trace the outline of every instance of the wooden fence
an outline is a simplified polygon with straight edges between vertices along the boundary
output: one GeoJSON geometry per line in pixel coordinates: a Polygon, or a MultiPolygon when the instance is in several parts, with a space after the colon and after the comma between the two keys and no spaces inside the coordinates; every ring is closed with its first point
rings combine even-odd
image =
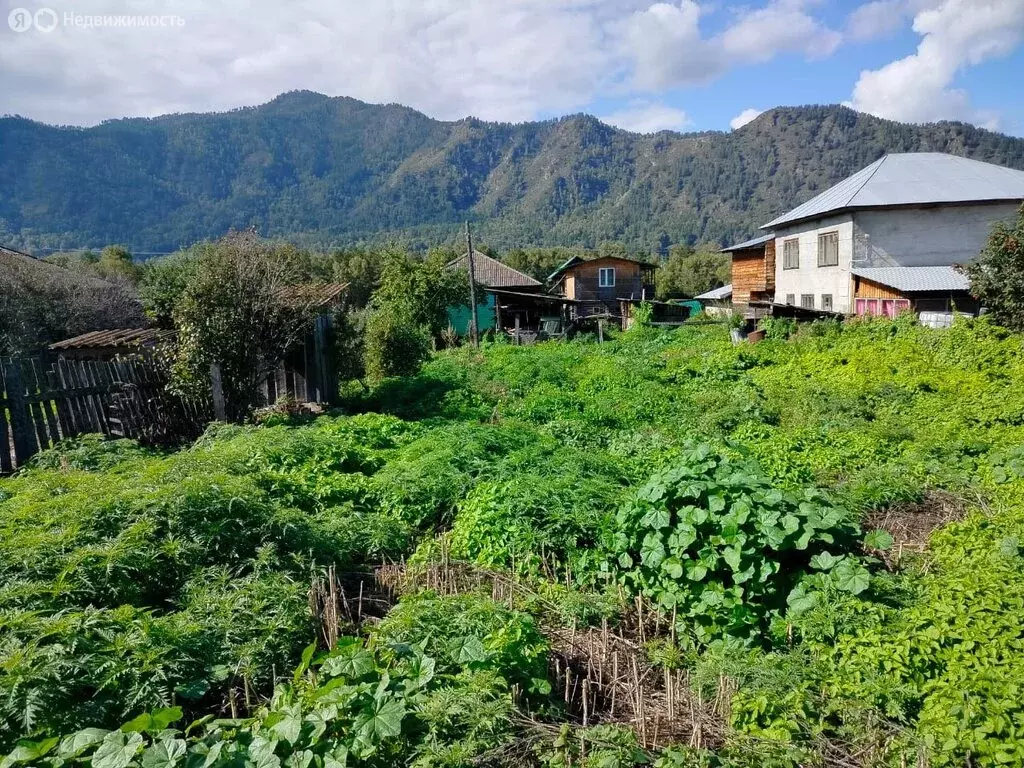
{"type": "Polygon", "coordinates": [[[21,466],[37,453],[66,438],[85,433],[100,433],[112,437],[129,437],[152,443],[164,443],[197,436],[212,417],[208,403],[189,401],[170,394],[166,389],[167,377],[158,364],[145,356],[102,361],[60,359],[50,364],[34,359],[9,359],[0,361],[0,473],[8,473],[21,466]]]}

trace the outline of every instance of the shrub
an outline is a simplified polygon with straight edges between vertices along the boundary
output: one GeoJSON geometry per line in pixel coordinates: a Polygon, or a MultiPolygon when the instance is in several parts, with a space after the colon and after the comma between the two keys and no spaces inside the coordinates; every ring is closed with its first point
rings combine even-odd
{"type": "Polygon", "coordinates": [[[803,577],[813,571],[836,568],[840,586],[854,593],[865,590],[867,575],[863,567],[836,554],[852,550],[859,530],[844,511],[833,506],[825,495],[810,488],[798,497],[775,490],[752,462],[737,462],[714,452],[709,445],[699,445],[683,453],[676,465],[654,476],[617,514],[615,534],[611,539],[609,571],[629,590],[654,600],[663,610],[677,613],[681,628],[690,631],[703,643],[728,634],[755,641],[763,637],[769,620],[784,613],[787,599],[803,577]]]}

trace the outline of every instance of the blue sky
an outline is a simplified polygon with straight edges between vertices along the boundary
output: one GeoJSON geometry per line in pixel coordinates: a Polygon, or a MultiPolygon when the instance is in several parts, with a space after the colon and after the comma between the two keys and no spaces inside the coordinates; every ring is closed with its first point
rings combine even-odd
{"type": "Polygon", "coordinates": [[[522,121],[585,111],[629,130],[730,130],[760,110],[780,105],[841,102],[878,116],[911,122],[957,119],[1024,136],[1024,0],[525,0],[219,0],[0,0],[0,113],[19,114],[50,123],[89,125],[111,118],[226,109],[266,102],[285,90],[306,89],[378,103],[401,102],[440,119],[456,120],[468,115],[493,120],[522,121]]]}

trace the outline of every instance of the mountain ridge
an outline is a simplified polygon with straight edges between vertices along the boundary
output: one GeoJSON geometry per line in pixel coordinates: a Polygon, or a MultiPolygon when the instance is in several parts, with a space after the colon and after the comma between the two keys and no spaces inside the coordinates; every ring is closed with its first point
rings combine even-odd
{"type": "Polygon", "coordinates": [[[441,122],[400,104],[378,105],[295,90],[261,105],[217,113],[190,113],[110,120],[89,128],[50,126],[17,116],[0,121],[0,242],[30,250],[123,243],[139,251],[165,251],[255,224],[264,234],[322,246],[397,237],[416,247],[452,241],[464,220],[474,220],[481,242],[498,248],[562,245],[593,246],[615,240],[636,251],[662,250],[668,243],[743,239],[765,222],[889,152],[942,151],[1024,169],[1024,141],[956,121],[914,126],[883,120],[840,106],[775,107],[736,131],[630,133],[583,114],[525,123],[494,123],[471,118],[441,122]]]}

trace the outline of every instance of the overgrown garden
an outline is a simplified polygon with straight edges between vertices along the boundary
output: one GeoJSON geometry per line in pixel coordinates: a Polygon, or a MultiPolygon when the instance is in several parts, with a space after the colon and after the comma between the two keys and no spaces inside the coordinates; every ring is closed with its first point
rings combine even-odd
{"type": "Polygon", "coordinates": [[[273,416],[261,426],[216,426],[190,448],[166,453],[86,438],[39,456],[29,470],[0,482],[0,743],[8,765],[90,763],[96,766],[471,766],[1024,765],[1024,361],[1021,338],[980,319],[935,332],[903,318],[806,325],[792,339],[781,325],[758,345],[732,345],[722,325],[694,323],[671,332],[639,327],[600,346],[587,338],[522,348],[500,343],[435,353],[416,374],[349,389],[343,412],[301,422],[273,416]]]}

